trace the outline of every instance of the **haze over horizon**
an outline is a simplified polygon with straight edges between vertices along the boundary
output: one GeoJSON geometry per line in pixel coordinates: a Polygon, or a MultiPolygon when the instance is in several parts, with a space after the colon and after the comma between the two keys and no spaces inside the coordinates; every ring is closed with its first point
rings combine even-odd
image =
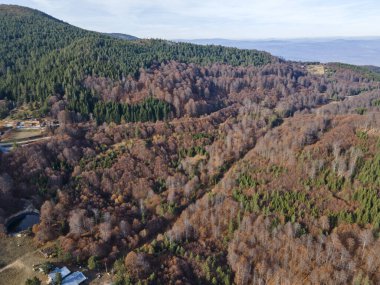
{"type": "Polygon", "coordinates": [[[24,6],[40,10],[52,16],[76,26],[90,30],[111,33],[123,33],[145,38],[182,39],[197,39],[219,38],[239,40],[313,38],[343,38],[380,36],[379,25],[380,2],[374,0],[354,1],[332,0],[334,1],[296,0],[291,2],[282,0],[254,1],[243,0],[237,3],[231,3],[225,0],[219,1],[213,0],[205,2],[198,0],[185,1],[173,0],[154,1],[114,0],[105,1],[97,0],[60,1],[56,0],[13,0],[1,2],[5,4],[12,4],[24,6]]]}
{"type": "Polygon", "coordinates": [[[291,39],[253,40],[244,40],[208,39],[183,40],[186,42],[205,45],[206,44],[212,44],[238,48],[243,49],[252,49],[263,50],[287,60],[302,61],[311,62],[315,61],[324,63],[333,62],[339,62],[357,65],[369,65],[380,66],[380,38],[376,37],[372,38],[361,37],[359,38],[345,38],[295,39],[291,39]]]}

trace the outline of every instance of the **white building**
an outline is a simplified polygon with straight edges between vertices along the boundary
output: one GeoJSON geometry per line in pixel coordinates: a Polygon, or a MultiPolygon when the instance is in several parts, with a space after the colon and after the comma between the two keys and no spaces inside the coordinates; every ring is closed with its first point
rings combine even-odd
{"type": "Polygon", "coordinates": [[[77,271],[71,274],[64,279],[63,280],[62,285],[78,285],[85,281],[87,279],[84,275],[83,273],[77,271]]]}
{"type": "Polygon", "coordinates": [[[50,284],[54,284],[57,274],[58,273],[60,273],[63,279],[71,273],[71,271],[66,267],[61,267],[63,268],[58,268],[54,269],[51,273],[48,274],[48,283],[50,284]]]}

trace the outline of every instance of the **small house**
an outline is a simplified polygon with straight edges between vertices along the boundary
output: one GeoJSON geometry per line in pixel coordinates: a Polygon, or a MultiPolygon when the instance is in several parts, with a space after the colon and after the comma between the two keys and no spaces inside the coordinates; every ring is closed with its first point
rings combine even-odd
{"type": "Polygon", "coordinates": [[[52,258],[57,256],[56,249],[55,247],[46,247],[48,248],[44,248],[40,250],[40,253],[46,258],[52,258]]]}
{"type": "Polygon", "coordinates": [[[24,122],[17,122],[16,124],[16,128],[18,129],[22,129],[26,126],[24,126],[24,122]]]}

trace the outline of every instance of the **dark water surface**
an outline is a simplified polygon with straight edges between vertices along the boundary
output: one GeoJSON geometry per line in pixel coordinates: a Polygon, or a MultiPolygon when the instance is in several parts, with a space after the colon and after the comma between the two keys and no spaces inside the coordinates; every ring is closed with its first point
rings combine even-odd
{"type": "Polygon", "coordinates": [[[35,213],[26,213],[28,214],[23,214],[11,221],[7,227],[8,233],[13,234],[26,230],[34,225],[39,223],[40,219],[39,215],[35,213]]]}

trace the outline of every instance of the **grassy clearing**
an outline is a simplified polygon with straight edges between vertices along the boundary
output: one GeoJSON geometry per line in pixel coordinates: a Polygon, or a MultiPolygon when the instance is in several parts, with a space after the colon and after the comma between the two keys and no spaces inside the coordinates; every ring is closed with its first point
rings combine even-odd
{"type": "MultiPolygon", "coordinates": [[[[60,267],[66,265],[73,272],[78,270],[83,272],[89,279],[83,284],[100,285],[112,285],[112,280],[111,276],[102,272],[101,274],[101,278],[97,278],[97,271],[88,271],[88,269],[82,266],[81,268],[74,264],[67,264],[57,258],[46,259],[39,251],[37,247],[33,243],[33,239],[30,237],[6,237],[8,236],[0,238],[0,285],[23,285],[28,278],[38,277],[45,284],[47,284],[47,276],[42,273],[33,271],[33,265],[40,264],[46,262],[50,262],[60,267]]],[[[52,246],[51,242],[45,246],[52,246]]]]}
{"type": "Polygon", "coordinates": [[[9,132],[3,137],[3,141],[1,142],[12,142],[17,141],[24,140],[41,137],[44,133],[44,131],[40,130],[32,130],[18,129],[14,129],[9,132]]]}
{"type": "Polygon", "coordinates": [[[3,285],[21,285],[25,283],[26,279],[25,277],[29,275],[26,269],[22,268],[12,267],[0,273],[0,284],[3,285]]]}
{"type": "Polygon", "coordinates": [[[24,284],[25,280],[34,276],[36,276],[46,282],[46,277],[39,273],[33,271],[33,264],[41,263],[45,261],[42,255],[37,250],[33,243],[32,238],[28,237],[23,237],[19,238],[15,237],[2,237],[0,240],[0,285],[20,285],[24,284]]]}
{"type": "Polygon", "coordinates": [[[35,250],[36,249],[33,245],[31,237],[23,237],[19,238],[15,237],[2,237],[0,240],[0,269],[6,265],[11,263],[20,257],[26,254],[35,250]]]}
{"type": "Polygon", "coordinates": [[[308,72],[315,75],[324,75],[325,73],[325,69],[323,65],[308,65],[307,68],[308,72]]]}
{"type": "Polygon", "coordinates": [[[41,273],[33,271],[33,264],[45,261],[42,257],[38,257],[39,253],[35,252],[36,253],[30,253],[12,263],[11,265],[4,270],[0,272],[0,285],[20,285],[24,284],[27,279],[36,276],[46,284],[47,277],[41,273]]]}

